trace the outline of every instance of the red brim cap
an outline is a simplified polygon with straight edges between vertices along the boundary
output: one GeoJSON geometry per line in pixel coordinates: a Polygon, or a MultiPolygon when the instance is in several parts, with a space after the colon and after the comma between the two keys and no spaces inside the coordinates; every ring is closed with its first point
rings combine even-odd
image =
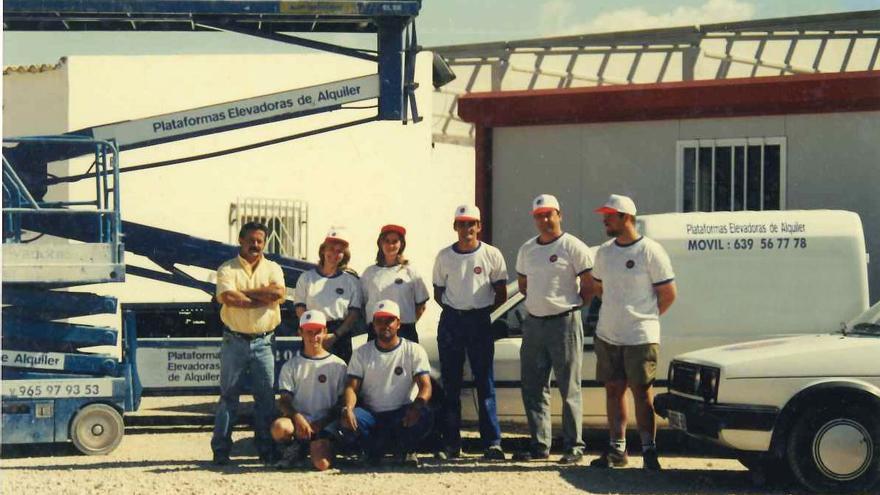
{"type": "Polygon", "coordinates": [[[382,317],[399,318],[399,316],[390,312],[384,311],[378,311],[373,314],[374,318],[378,317],[382,317]]]}
{"type": "Polygon", "coordinates": [[[324,241],[324,242],[331,241],[342,243],[343,245],[348,246],[349,242],[343,239],[334,237],[326,237],[324,241]]]}
{"type": "Polygon", "coordinates": [[[324,325],[320,323],[314,322],[308,322],[301,325],[300,324],[300,328],[307,330],[319,330],[324,328],[324,325]]]}
{"type": "Polygon", "coordinates": [[[604,206],[593,210],[597,213],[607,214],[611,214],[618,213],[618,210],[615,209],[610,207],[604,206]]]}
{"type": "Polygon", "coordinates": [[[389,224],[382,227],[380,233],[383,234],[389,232],[393,232],[397,233],[402,236],[406,236],[406,230],[403,226],[391,224],[389,224]]]}
{"type": "Polygon", "coordinates": [[[456,216],[454,220],[457,221],[480,221],[480,219],[472,216],[456,216]]]}
{"type": "Polygon", "coordinates": [[[540,214],[557,210],[555,209],[557,208],[553,207],[546,206],[544,207],[535,208],[532,212],[533,215],[538,214],[540,214]]]}

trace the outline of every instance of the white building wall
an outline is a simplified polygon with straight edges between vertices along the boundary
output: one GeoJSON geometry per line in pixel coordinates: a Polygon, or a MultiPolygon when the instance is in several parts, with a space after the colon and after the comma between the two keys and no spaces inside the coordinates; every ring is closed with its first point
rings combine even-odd
{"type": "Polygon", "coordinates": [[[570,125],[526,126],[493,129],[492,169],[493,173],[493,239],[511,264],[522,241],[536,234],[529,212],[531,198],[540,193],[556,194],[561,202],[564,228],[593,245],[606,241],[600,217],[592,212],[613,192],[632,196],[642,214],[676,211],[676,142],[680,140],[758,137],[786,137],[786,209],[842,209],[857,212],[861,217],[871,262],[868,267],[872,302],[880,295],[880,196],[877,191],[880,180],[880,112],[848,112],[807,115],[768,116],[570,125]]]}

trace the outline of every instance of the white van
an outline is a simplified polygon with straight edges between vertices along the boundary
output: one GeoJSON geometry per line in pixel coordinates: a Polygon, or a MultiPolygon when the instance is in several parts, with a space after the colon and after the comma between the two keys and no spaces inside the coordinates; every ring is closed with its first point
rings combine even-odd
{"type": "MultiPolygon", "coordinates": [[[[657,372],[658,392],[665,391],[668,365],[674,356],[697,349],[774,336],[819,333],[838,326],[868,308],[867,257],[861,221],[857,214],[843,210],[682,213],[647,215],[638,218],[639,232],[661,243],[669,253],[676,276],[678,297],[674,305],[661,319],[661,359],[657,372]]],[[[498,413],[502,421],[525,422],[520,392],[520,367],[521,323],[526,314],[521,295],[516,294],[492,315],[496,333],[506,336],[496,341],[495,368],[498,413]]],[[[592,347],[598,303],[584,309],[583,410],[585,424],[604,427],[606,423],[604,390],[595,377],[596,357],[592,347]]],[[[463,393],[463,417],[476,421],[476,391],[467,388],[463,393]]],[[[558,393],[552,395],[552,411],[558,422],[561,412],[558,393]]],[[[421,341],[431,344],[435,339],[428,329],[420,330],[421,341]]],[[[436,360],[436,350],[429,349],[432,361],[436,360]]]]}

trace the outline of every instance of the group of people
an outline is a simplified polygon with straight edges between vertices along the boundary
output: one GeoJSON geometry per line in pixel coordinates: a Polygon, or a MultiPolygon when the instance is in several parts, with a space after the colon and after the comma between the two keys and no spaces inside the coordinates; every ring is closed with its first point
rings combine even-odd
{"type": "MultiPolygon", "coordinates": [[[[496,408],[490,313],[507,299],[507,268],[500,250],[480,240],[481,212],[475,205],[460,205],[452,218],[457,241],[437,253],[432,276],[434,300],[442,307],[437,338],[443,393],[438,408],[432,406],[431,366],[415,328],[429,298],[427,284],[405,258],[406,228],[385,224],[378,235],[376,262],[359,277],[347,267],[351,257],[344,230],[331,228],[320,246],[318,268],[300,275],[293,296],[304,348],[283,365],[278,380],[280,395],[276,408],[273,389],[273,332],[281,321],[279,304],[286,298],[281,267],[262,256],[268,230],[263,224],[247,223],[239,233],[239,256],[223,264],[217,272],[217,300],[222,304],[221,391],[211,445],[215,464],[229,463],[231,434],[244,376],[249,374],[254,403],[255,442],[261,461],[284,468],[298,465],[308,457],[319,471],[330,467],[336,450],[349,450],[369,464],[378,464],[390,450],[406,465],[418,466],[417,445],[435,429],[441,436],[434,455],[443,460],[461,456],[461,392],[465,359],[469,361],[479,402],[479,430],[486,460],[505,460],[496,408]],[[351,336],[364,311],[370,341],[352,352],[351,336]]],[[[606,232],[613,240],[601,245],[594,257],[585,242],[562,230],[562,210],[556,197],[544,193],[533,200],[531,210],[538,235],[522,244],[516,259],[516,276],[529,315],[524,321],[520,358],[523,402],[531,435],[528,448],[512,456],[519,461],[548,458],[551,443],[550,374],[552,370],[563,401],[563,464],[577,464],[583,457],[581,390],[583,330],[580,308],[589,305],[593,297],[603,298],[595,342],[598,380],[605,384],[610,439],[606,452],[590,464],[599,467],[622,467],[628,463],[624,432],[627,424],[626,389],[633,391],[645,468],[660,470],[654,438],[656,431],[652,392],[659,347],[659,317],[673,302],[676,292],[670,260],[660,245],[636,232],[636,205],[626,196],[614,195],[600,208],[606,232]]]]}

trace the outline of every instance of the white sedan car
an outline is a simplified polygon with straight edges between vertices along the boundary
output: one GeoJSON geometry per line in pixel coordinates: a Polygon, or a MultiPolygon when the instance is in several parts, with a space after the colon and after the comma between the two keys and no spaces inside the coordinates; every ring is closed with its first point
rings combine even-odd
{"type": "Polygon", "coordinates": [[[802,484],[814,491],[834,493],[849,492],[876,493],[880,479],[880,306],[879,302],[835,333],[771,339],[712,348],[683,354],[674,358],[669,371],[669,392],[655,398],[658,414],[667,418],[672,427],[736,450],[746,467],[758,469],[788,468],[802,484]]]}

